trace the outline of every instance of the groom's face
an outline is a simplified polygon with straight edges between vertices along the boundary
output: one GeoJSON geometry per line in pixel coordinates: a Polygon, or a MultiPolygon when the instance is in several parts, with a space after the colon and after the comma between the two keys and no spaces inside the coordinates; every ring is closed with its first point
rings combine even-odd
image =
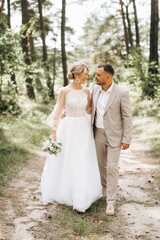
{"type": "Polygon", "coordinates": [[[95,77],[96,84],[100,85],[101,86],[105,85],[108,77],[107,74],[108,73],[104,71],[103,67],[99,68],[98,67],[95,77]]]}

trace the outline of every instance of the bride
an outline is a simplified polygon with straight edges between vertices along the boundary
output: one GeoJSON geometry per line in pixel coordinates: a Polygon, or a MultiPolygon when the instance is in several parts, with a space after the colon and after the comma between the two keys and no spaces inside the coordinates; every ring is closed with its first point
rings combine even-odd
{"type": "Polygon", "coordinates": [[[88,67],[82,63],[75,63],[70,69],[67,75],[68,79],[74,79],[71,83],[65,87],[61,88],[58,97],[57,102],[53,111],[49,118],[52,118],[52,137],[56,139],[57,141],[62,143],[62,151],[57,156],[48,154],[41,178],[42,203],[51,203],[56,202],[60,204],[64,204],[69,206],[73,206],[74,209],[80,212],[85,212],[91,205],[91,204],[102,196],[101,183],[97,160],[94,140],[90,122],[87,113],[90,107],[90,103],[91,99],[89,90],[81,85],[85,83],[88,77],[88,67]],[[66,115],[62,120],[60,116],[65,109],[66,115]]]}

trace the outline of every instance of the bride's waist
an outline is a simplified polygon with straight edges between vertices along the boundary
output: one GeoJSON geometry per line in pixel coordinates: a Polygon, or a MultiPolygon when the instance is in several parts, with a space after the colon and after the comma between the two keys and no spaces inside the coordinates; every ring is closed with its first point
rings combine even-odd
{"type": "Polygon", "coordinates": [[[81,118],[86,118],[87,117],[86,113],[85,115],[71,116],[73,115],[66,115],[66,118],[76,118],[74,119],[81,118]]]}

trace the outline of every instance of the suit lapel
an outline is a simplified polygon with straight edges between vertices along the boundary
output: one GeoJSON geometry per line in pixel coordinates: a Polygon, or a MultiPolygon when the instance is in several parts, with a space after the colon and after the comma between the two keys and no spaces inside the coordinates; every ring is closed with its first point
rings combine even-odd
{"type": "Polygon", "coordinates": [[[111,92],[109,98],[105,109],[104,114],[105,115],[109,108],[112,104],[116,96],[118,89],[116,84],[114,83],[112,84],[114,84],[111,92]]]}

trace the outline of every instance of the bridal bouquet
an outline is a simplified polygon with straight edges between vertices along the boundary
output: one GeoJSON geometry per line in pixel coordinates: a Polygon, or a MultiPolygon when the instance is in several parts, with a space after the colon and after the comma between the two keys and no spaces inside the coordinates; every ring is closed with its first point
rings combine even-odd
{"type": "Polygon", "coordinates": [[[48,153],[51,154],[52,154],[56,155],[61,152],[62,148],[62,143],[60,143],[50,137],[49,139],[44,142],[44,144],[43,151],[48,153]]]}

